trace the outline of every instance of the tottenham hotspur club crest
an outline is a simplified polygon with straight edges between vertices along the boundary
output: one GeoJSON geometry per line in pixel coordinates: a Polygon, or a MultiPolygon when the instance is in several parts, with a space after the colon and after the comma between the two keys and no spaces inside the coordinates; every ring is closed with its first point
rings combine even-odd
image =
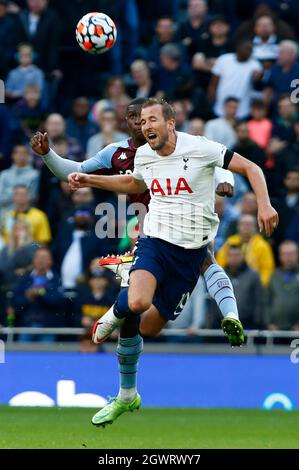
{"type": "Polygon", "coordinates": [[[184,170],[187,170],[188,168],[187,163],[189,160],[189,158],[183,158],[184,164],[185,162],[184,166],[184,170]]]}

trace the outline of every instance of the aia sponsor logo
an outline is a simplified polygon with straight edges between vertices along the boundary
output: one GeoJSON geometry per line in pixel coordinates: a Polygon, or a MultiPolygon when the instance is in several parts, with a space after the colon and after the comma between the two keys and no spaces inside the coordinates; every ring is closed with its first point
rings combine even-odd
{"type": "Polygon", "coordinates": [[[166,178],[165,181],[161,182],[157,179],[153,179],[151,186],[151,191],[152,195],[159,194],[162,196],[178,195],[181,193],[186,193],[192,194],[193,192],[189,185],[184,177],[180,177],[182,178],[178,178],[177,182],[172,182],[170,178],[166,178]]]}

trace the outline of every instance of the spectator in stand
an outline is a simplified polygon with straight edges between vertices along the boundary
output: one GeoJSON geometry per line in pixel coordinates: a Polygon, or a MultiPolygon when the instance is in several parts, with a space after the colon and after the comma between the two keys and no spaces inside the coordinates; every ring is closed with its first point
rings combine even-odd
{"type": "Polygon", "coordinates": [[[10,13],[9,6],[10,1],[6,0],[0,0],[0,55],[1,59],[0,64],[0,77],[4,79],[12,65],[14,55],[17,51],[17,46],[21,41],[22,37],[20,33],[22,26],[20,21],[17,15],[10,13]]]}
{"type": "Polygon", "coordinates": [[[108,103],[111,107],[115,108],[120,96],[122,96],[126,94],[126,89],[124,81],[122,77],[120,77],[116,76],[108,79],[106,84],[105,95],[108,101],[108,103]]]}
{"type": "Polygon", "coordinates": [[[248,117],[250,113],[250,100],[253,87],[253,81],[262,77],[262,67],[259,62],[252,58],[252,46],[250,41],[244,39],[236,45],[236,53],[224,54],[217,59],[212,69],[212,77],[209,86],[209,97],[211,104],[215,99],[214,112],[217,116],[224,116],[224,104],[227,97],[235,96],[239,101],[237,115],[237,119],[244,119],[248,117]]]}
{"type": "Polygon", "coordinates": [[[297,240],[295,235],[298,225],[299,203],[299,168],[287,171],[283,182],[284,186],[281,196],[275,201],[273,203],[279,215],[280,221],[279,225],[273,236],[277,246],[282,241],[286,239],[291,240],[297,240]]]}
{"type": "Polygon", "coordinates": [[[249,267],[255,270],[259,273],[260,279],[264,288],[268,286],[270,278],[275,266],[271,245],[257,232],[256,218],[251,215],[244,215],[240,217],[238,225],[238,232],[234,235],[230,236],[222,247],[218,252],[216,258],[221,267],[226,268],[228,263],[227,253],[230,245],[241,244],[245,257],[245,259],[249,267]]]}
{"type": "Polygon", "coordinates": [[[115,102],[115,108],[117,123],[117,130],[125,134],[127,133],[127,126],[126,117],[127,107],[131,100],[128,95],[123,94],[125,95],[120,95],[116,101],[115,102]]]}
{"type": "Polygon", "coordinates": [[[2,248],[0,252],[0,267],[1,289],[7,292],[12,289],[15,283],[19,277],[26,274],[32,267],[32,261],[34,254],[38,248],[38,245],[32,241],[31,232],[30,227],[26,221],[20,219],[15,222],[13,226],[11,236],[8,241],[7,245],[2,248]]]}
{"type": "MultiPolygon", "coordinates": [[[[39,167],[41,165],[40,171],[40,175],[38,193],[39,197],[38,202],[38,207],[42,210],[46,212],[48,208],[49,198],[51,198],[52,194],[59,186],[59,179],[50,171],[46,165],[43,165],[41,159],[37,156],[35,161],[39,163],[39,167]]],[[[65,137],[59,137],[52,139],[52,143],[51,148],[56,152],[63,158],[67,158],[67,155],[69,151],[68,147],[68,143],[65,137]]]]}
{"type": "Polygon", "coordinates": [[[164,45],[161,49],[160,58],[160,64],[158,68],[156,76],[158,95],[161,96],[165,96],[169,100],[180,99],[190,95],[192,86],[189,69],[183,64],[180,49],[173,43],[164,45]]]}
{"type": "Polygon", "coordinates": [[[188,133],[192,135],[198,135],[203,136],[205,131],[205,123],[203,119],[195,117],[195,118],[190,119],[189,124],[188,133]]]}
{"type": "Polygon", "coordinates": [[[0,224],[5,213],[9,210],[13,209],[14,204],[13,201],[13,195],[15,187],[19,185],[24,185],[29,189],[31,202],[36,202],[39,177],[38,171],[34,169],[30,163],[30,154],[28,149],[23,145],[16,145],[13,150],[12,155],[12,159],[13,163],[11,167],[0,173],[0,224]]]}
{"type": "Polygon", "coordinates": [[[214,119],[208,121],[205,126],[205,137],[211,140],[215,141],[220,142],[230,149],[234,147],[237,139],[235,130],[237,109],[239,105],[239,100],[233,97],[226,97],[224,104],[224,116],[214,119]]]}
{"type": "Polygon", "coordinates": [[[83,161],[85,156],[80,144],[76,137],[72,137],[66,134],[66,124],[65,120],[61,114],[53,113],[48,115],[44,125],[45,130],[48,134],[49,139],[51,143],[55,139],[62,137],[67,140],[67,151],[66,158],[75,161],[83,161]]]}
{"type": "Polygon", "coordinates": [[[264,15],[259,17],[255,20],[254,27],[253,48],[253,58],[262,62],[265,61],[271,61],[275,62],[278,57],[279,48],[278,43],[278,37],[276,33],[276,26],[273,18],[269,15],[264,15]]]}
{"type": "MultiPolygon", "coordinates": [[[[59,314],[64,305],[64,299],[62,287],[59,279],[57,275],[53,273],[52,268],[53,262],[50,250],[46,248],[39,248],[35,253],[33,259],[33,271],[21,277],[17,283],[13,293],[12,306],[15,311],[17,326],[34,327],[55,327],[64,326],[62,322],[62,318],[59,314]]],[[[40,336],[28,334],[23,334],[19,336],[19,341],[26,342],[31,341],[34,339],[44,342],[55,342],[55,335],[49,334],[40,336]]]]}
{"type": "Polygon", "coordinates": [[[246,121],[241,121],[237,123],[236,128],[237,140],[234,147],[232,149],[233,151],[241,154],[242,155],[246,155],[246,158],[258,165],[260,168],[264,169],[265,161],[265,154],[263,150],[252,140],[250,138],[248,124],[246,121]]]}
{"type": "Polygon", "coordinates": [[[266,150],[266,154],[265,173],[267,181],[269,193],[271,197],[279,197],[287,169],[291,169],[298,166],[297,160],[296,139],[296,126],[295,124],[299,117],[297,107],[295,103],[293,103],[288,95],[281,95],[278,100],[278,115],[273,118],[272,137],[266,150]]]}
{"type": "Polygon", "coordinates": [[[24,185],[20,185],[15,188],[13,198],[15,208],[9,211],[4,215],[2,227],[2,234],[5,241],[8,242],[12,232],[12,228],[16,220],[22,219],[26,221],[30,227],[32,239],[41,244],[46,244],[51,242],[51,233],[48,219],[45,213],[34,207],[30,207],[30,193],[28,188],[24,185]]]}
{"type": "Polygon", "coordinates": [[[173,18],[177,21],[179,14],[179,9],[181,1],[165,0],[158,2],[150,2],[147,0],[139,0],[136,2],[139,11],[140,27],[140,42],[142,46],[148,46],[155,32],[155,29],[157,18],[168,17],[173,18]]]}
{"type": "MultiPolygon", "coordinates": [[[[155,34],[151,43],[147,51],[147,62],[152,66],[157,66],[159,65],[161,49],[165,44],[175,43],[175,26],[173,18],[166,16],[165,17],[159,18],[156,23],[155,34]]],[[[180,43],[177,43],[178,47],[182,47],[180,43]]]]}
{"type": "Polygon", "coordinates": [[[278,107],[278,115],[274,119],[272,131],[272,137],[279,139],[284,146],[289,142],[294,141],[294,132],[293,125],[298,118],[298,110],[296,105],[291,100],[289,94],[279,96],[277,105],[278,107]]]}
{"type": "Polygon", "coordinates": [[[98,126],[90,120],[89,116],[90,110],[90,104],[88,99],[84,97],[77,97],[73,102],[72,108],[72,112],[71,116],[67,118],[66,125],[66,132],[69,137],[76,138],[80,145],[82,149],[84,156],[86,152],[87,143],[88,139],[94,135],[98,132],[98,126]]]}
{"type": "Polygon", "coordinates": [[[33,52],[31,44],[21,44],[18,48],[18,58],[19,66],[9,72],[6,82],[6,98],[11,99],[18,99],[24,96],[25,90],[28,85],[36,85],[40,90],[42,95],[43,93],[45,84],[44,81],[44,75],[41,69],[40,69],[35,65],[33,63],[33,52]]]}
{"type": "Polygon", "coordinates": [[[78,285],[78,294],[76,300],[79,320],[78,322],[79,326],[82,326],[91,332],[94,322],[106,313],[115,300],[111,286],[115,281],[112,273],[106,269],[97,267],[90,268],[87,276],[86,283],[78,285]]]}
{"type": "Polygon", "coordinates": [[[85,187],[87,188],[81,188],[71,193],[71,206],[69,211],[65,213],[64,217],[60,217],[60,226],[63,230],[66,227],[73,226],[75,215],[78,208],[79,211],[82,207],[89,210],[91,213],[95,213],[96,203],[93,191],[91,188],[85,187]]]}
{"type": "MultiPolygon", "coordinates": [[[[257,0],[254,2],[258,5],[253,13],[252,10],[252,2],[250,1],[248,2],[250,6],[249,7],[251,10],[251,14],[247,21],[242,22],[239,26],[236,32],[236,42],[240,41],[242,38],[247,37],[252,38],[256,35],[255,29],[257,21],[261,17],[270,17],[274,23],[275,27],[275,32],[279,39],[295,39],[295,34],[292,26],[281,19],[281,10],[277,16],[273,10],[274,9],[267,5],[266,6],[267,0],[257,0]]],[[[269,0],[272,1],[276,2],[276,0],[269,0]]],[[[267,29],[270,27],[268,25],[267,29]]]]}
{"type": "Polygon", "coordinates": [[[293,91],[292,84],[293,80],[298,79],[299,75],[298,50],[298,44],[294,41],[288,40],[280,41],[278,61],[273,67],[266,83],[266,87],[264,91],[265,101],[270,102],[271,99],[275,101],[277,97],[283,94],[291,95],[293,91]]]}
{"type": "Polygon", "coordinates": [[[279,14],[280,21],[289,27],[294,27],[298,37],[299,33],[298,25],[299,19],[299,5],[297,0],[289,0],[286,2],[283,0],[257,0],[257,4],[261,4],[265,9],[266,5],[269,9],[271,8],[278,16],[279,14]]]}
{"type": "Polygon", "coordinates": [[[239,215],[238,210],[232,205],[227,203],[228,199],[221,196],[216,195],[215,202],[215,211],[219,218],[220,222],[218,230],[214,242],[215,252],[217,253],[222,246],[225,242],[227,236],[226,234],[229,226],[235,221],[236,221],[239,215]]]}
{"type": "MultiPolygon", "coordinates": [[[[75,194],[70,188],[67,182],[63,181],[59,181],[58,187],[53,188],[49,195],[48,194],[46,212],[50,223],[51,231],[53,235],[53,239],[55,239],[61,226],[61,222],[65,217],[68,214],[74,209],[73,194],[75,194]]],[[[91,189],[89,188],[83,188],[86,189],[91,189]]]]}
{"type": "MultiPolygon", "coordinates": [[[[229,244],[227,252],[227,263],[225,271],[232,283],[237,302],[238,308],[239,316],[245,329],[250,329],[259,328],[263,327],[264,323],[262,316],[262,307],[263,291],[258,273],[247,265],[241,244],[229,244]]],[[[210,302],[211,310],[210,315],[219,321],[219,315],[216,313],[217,307],[215,302],[210,302]]]]}
{"type": "Polygon", "coordinates": [[[60,44],[60,38],[62,29],[59,18],[56,12],[48,8],[48,0],[27,0],[27,8],[21,11],[19,15],[22,24],[22,28],[21,32],[23,41],[31,44],[36,54],[36,65],[42,69],[50,78],[59,79],[61,78],[61,72],[58,68],[58,52],[60,44]]]}
{"type": "Polygon", "coordinates": [[[116,114],[114,110],[108,108],[101,111],[98,116],[98,124],[101,131],[88,139],[86,157],[87,159],[93,157],[101,150],[108,145],[113,143],[127,139],[128,135],[124,133],[117,131],[117,125],[116,114]]]}
{"type": "Polygon", "coordinates": [[[176,126],[176,130],[180,131],[181,132],[188,132],[189,126],[190,124],[188,118],[188,111],[183,101],[177,100],[172,103],[173,108],[175,112],[176,126]]]}
{"type": "Polygon", "coordinates": [[[279,247],[279,259],[281,266],[275,270],[271,277],[269,286],[266,292],[266,305],[268,325],[268,330],[299,330],[299,276],[298,253],[298,245],[291,241],[284,241],[279,247]]]}
{"type": "Polygon", "coordinates": [[[240,201],[240,204],[234,206],[235,212],[237,215],[230,223],[227,227],[225,234],[225,238],[237,233],[238,225],[238,220],[240,216],[247,215],[251,215],[257,218],[258,210],[256,196],[253,192],[249,192],[244,193],[240,201]]]}
{"type": "Polygon", "coordinates": [[[188,0],[187,20],[179,26],[178,35],[179,38],[187,49],[189,57],[190,63],[194,54],[198,49],[198,44],[202,39],[207,38],[209,34],[208,31],[209,20],[208,11],[208,6],[206,0],[188,0]]]}
{"type": "Polygon", "coordinates": [[[287,172],[295,168],[299,168],[299,117],[297,117],[294,123],[293,128],[295,139],[294,141],[288,141],[287,145],[279,152],[277,154],[275,162],[275,171],[278,177],[277,184],[281,189],[283,182],[287,172]]]}
{"type": "Polygon", "coordinates": [[[251,108],[251,118],[248,122],[249,138],[257,144],[261,149],[265,150],[269,144],[272,132],[272,124],[271,120],[267,116],[268,111],[266,104],[261,100],[256,100],[252,101],[251,108]]]}
{"type": "Polygon", "coordinates": [[[63,227],[59,231],[53,245],[53,252],[57,271],[61,273],[62,285],[66,291],[73,291],[76,287],[77,280],[87,268],[92,259],[98,256],[103,256],[110,252],[116,252],[115,240],[109,239],[101,239],[97,237],[94,228],[94,218],[91,210],[89,206],[77,208],[75,211],[72,223],[63,223],[63,227]]]}
{"type": "Polygon", "coordinates": [[[234,49],[229,37],[230,27],[228,21],[222,15],[216,15],[209,21],[209,33],[208,37],[201,40],[197,45],[197,50],[192,58],[192,68],[195,73],[196,78],[203,88],[207,88],[209,82],[211,78],[211,72],[217,58],[222,55],[233,51],[234,49]]]}
{"type": "Polygon", "coordinates": [[[11,115],[6,106],[0,104],[0,171],[10,166],[11,162],[10,158],[10,154],[12,150],[13,144],[13,133],[11,127],[11,115]]]}
{"type": "Polygon", "coordinates": [[[130,95],[135,98],[140,98],[138,97],[147,98],[155,95],[156,91],[155,84],[151,77],[150,69],[147,63],[143,60],[138,59],[133,62],[130,67],[131,73],[134,83],[132,92],[130,92],[130,95]]]}
{"type": "Polygon", "coordinates": [[[12,111],[14,119],[14,131],[17,137],[22,141],[26,141],[31,138],[34,133],[40,128],[45,118],[46,110],[41,101],[41,92],[38,86],[34,85],[27,85],[24,92],[24,97],[15,104],[12,111]]]}

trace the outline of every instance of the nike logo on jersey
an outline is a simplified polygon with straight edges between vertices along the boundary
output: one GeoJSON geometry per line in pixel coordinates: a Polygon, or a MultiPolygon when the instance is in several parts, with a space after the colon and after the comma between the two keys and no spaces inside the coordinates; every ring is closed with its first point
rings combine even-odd
{"type": "Polygon", "coordinates": [[[122,152],[120,156],[119,155],[118,160],[124,160],[128,159],[127,155],[123,152],[122,152]]]}

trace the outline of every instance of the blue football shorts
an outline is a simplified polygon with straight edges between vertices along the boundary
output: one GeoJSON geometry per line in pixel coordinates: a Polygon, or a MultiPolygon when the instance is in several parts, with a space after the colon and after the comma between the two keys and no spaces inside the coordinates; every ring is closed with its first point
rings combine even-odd
{"type": "Polygon", "coordinates": [[[134,251],[136,256],[129,273],[135,270],[144,270],[149,272],[157,279],[157,288],[154,295],[153,303],[165,319],[174,321],[183,309],[197,283],[199,276],[201,267],[207,255],[207,246],[195,249],[187,249],[170,243],[161,239],[144,236],[138,240],[136,249],[134,251]]]}

